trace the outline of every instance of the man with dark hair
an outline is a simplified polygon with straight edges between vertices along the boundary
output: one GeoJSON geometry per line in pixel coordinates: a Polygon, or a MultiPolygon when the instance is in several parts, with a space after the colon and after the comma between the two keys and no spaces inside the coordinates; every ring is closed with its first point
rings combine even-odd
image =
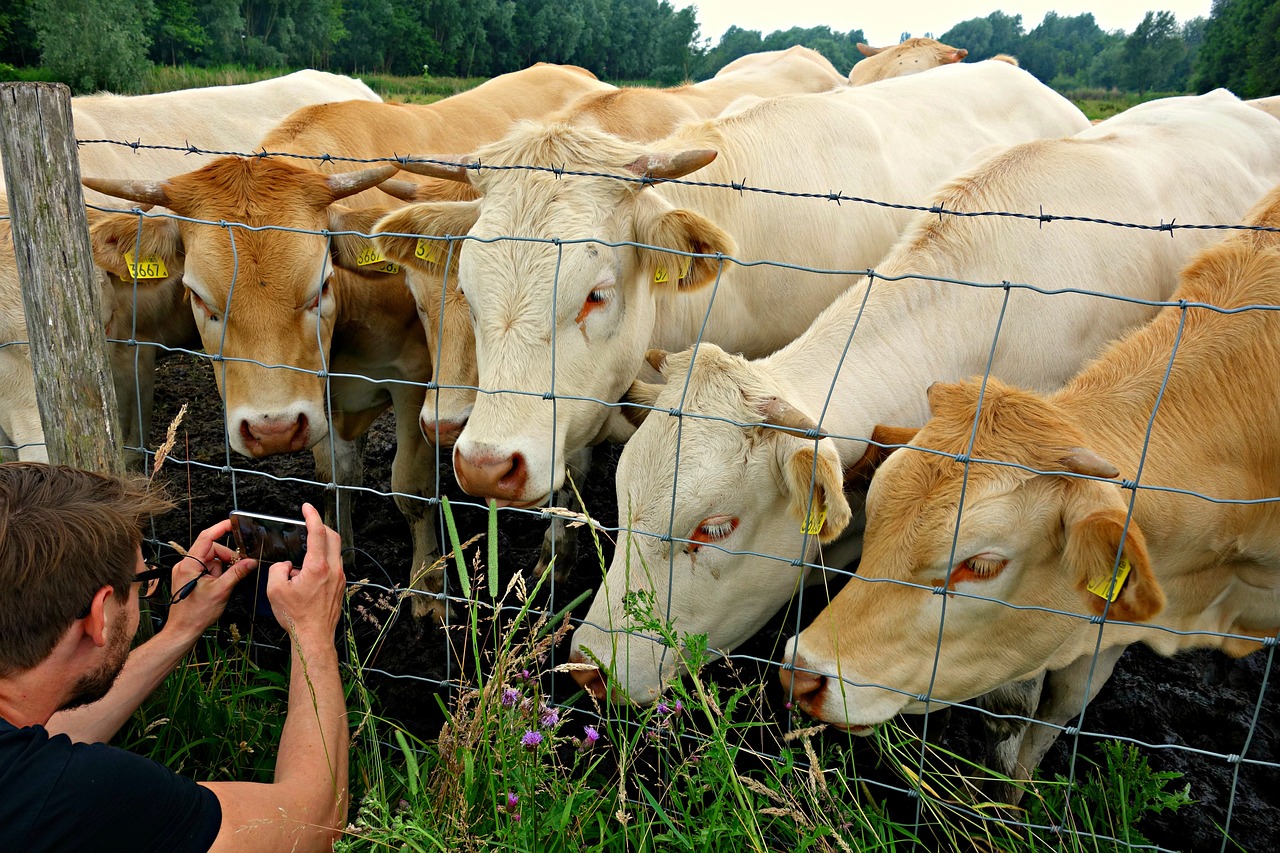
{"type": "Polygon", "coordinates": [[[233,587],[257,565],[218,541],[231,530],[226,520],[202,532],[171,572],[168,619],[152,639],[129,653],[140,618],[139,597],[155,593],[166,570],[147,567],[141,554],[142,522],[173,505],[144,478],[104,476],[66,467],[29,463],[0,464],[0,850],[256,851],[329,849],[345,819],[348,759],[346,711],[334,640],[344,589],[340,538],[308,503],[301,508],[307,525],[307,552],[301,568],[284,561],[270,566],[267,593],[274,615],[290,636],[292,659],[288,706],[273,783],[192,782],[151,761],[105,744],[222,613],[233,587]]]}

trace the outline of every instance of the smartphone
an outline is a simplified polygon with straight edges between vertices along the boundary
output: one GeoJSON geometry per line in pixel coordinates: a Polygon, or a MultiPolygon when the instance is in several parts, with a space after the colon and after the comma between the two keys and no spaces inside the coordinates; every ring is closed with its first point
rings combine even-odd
{"type": "Polygon", "coordinates": [[[280,561],[289,561],[296,567],[301,567],[306,551],[306,523],[302,520],[238,511],[229,514],[232,521],[232,533],[241,556],[257,559],[264,567],[280,561]]]}

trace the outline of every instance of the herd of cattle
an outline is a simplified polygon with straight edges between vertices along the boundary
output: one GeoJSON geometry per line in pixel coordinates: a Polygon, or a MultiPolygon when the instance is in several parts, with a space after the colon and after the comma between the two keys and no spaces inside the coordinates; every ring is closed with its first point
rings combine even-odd
{"type": "MultiPolygon", "coordinates": [[[[903,712],[966,701],[1044,724],[992,725],[992,754],[1003,773],[1025,776],[1103,685],[1125,645],[1142,641],[1164,654],[1203,645],[1244,656],[1280,630],[1280,509],[1280,442],[1265,431],[1280,420],[1280,316],[1280,267],[1280,125],[1272,102],[1243,102],[1227,91],[1148,102],[1097,124],[1007,58],[962,64],[966,51],[918,38],[868,55],[847,78],[808,48],[743,56],[706,82],[665,90],[611,87],[580,68],[539,64],[430,105],[388,104],[352,79],[308,71],[261,83],[128,98],[102,95],[72,100],[76,137],[283,156],[219,156],[194,172],[183,152],[82,143],[80,161],[109,337],[211,352],[232,448],[250,458],[311,449],[321,481],[360,483],[359,438],[389,406],[397,424],[391,487],[413,533],[413,587],[438,591],[435,503],[437,451],[451,447],[454,473],[465,492],[517,508],[569,502],[565,471],[587,476],[592,444],[626,440],[616,475],[620,540],[600,590],[571,642],[576,679],[595,695],[652,703],[683,667],[680,653],[635,627],[637,590],[682,634],[702,634],[722,653],[745,641],[829,566],[857,565],[857,574],[788,648],[782,685],[805,712],[858,734],[903,712]],[[1258,226],[1237,232],[1168,224],[1258,226]]],[[[26,347],[0,345],[0,430],[21,459],[44,454],[26,347]]],[[[115,344],[113,366],[127,443],[142,445],[149,431],[155,347],[115,344]]],[[[0,220],[0,344],[27,337],[7,222],[0,220]]],[[[427,594],[412,597],[418,616],[444,606],[427,594]]]]}

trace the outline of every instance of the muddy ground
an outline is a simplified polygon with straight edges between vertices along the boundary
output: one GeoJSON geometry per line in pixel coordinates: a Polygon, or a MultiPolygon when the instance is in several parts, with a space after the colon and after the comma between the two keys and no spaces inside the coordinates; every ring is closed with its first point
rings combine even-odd
{"type": "MultiPolygon", "coordinates": [[[[1244,755],[1248,760],[1277,761],[1277,671],[1266,678],[1270,659],[1262,652],[1233,667],[1216,653],[1196,653],[1165,661],[1138,646],[1129,649],[1084,718],[1084,730],[1139,741],[1153,768],[1182,772],[1196,805],[1146,821],[1140,829],[1165,850],[1216,851],[1223,849],[1223,829],[1234,796],[1228,848],[1260,853],[1280,850],[1280,771],[1275,766],[1237,765],[1215,755],[1244,755]]],[[[152,448],[163,440],[164,429],[184,401],[191,404],[164,475],[183,506],[158,523],[157,538],[184,542],[232,508],[295,516],[300,500],[323,501],[322,489],[290,480],[313,477],[309,453],[256,462],[232,455],[230,464],[241,471],[233,477],[219,469],[227,463],[220,409],[208,364],[188,356],[170,356],[161,362],[152,448]]],[[[444,630],[408,616],[407,607],[386,633],[367,674],[384,714],[424,738],[433,738],[443,720],[434,697],[449,674],[457,675],[444,630]]],[[[408,567],[407,529],[391,498],[361,494],[355,512],[356,565],[349,577],[388,585],[403,584],[408,567]]],[[[513,571],[530,569],[537,559],[544,524],[532,516],[503,513],[500,519],[500,561],[503,584],[513,571]]],[[[388,413],[372,429],[365,452],[366,486],[388,493],[394,438],[388,413]]],[[[612,472],[619,450],[610,447],[584,496],[591,514],[607,526],[615,524],[612,472]]],[[[1068,774],[1073,754],[1100,761],[1099,737],[1061,738],[1041,766],[1044,775],[1068,774]]],[[[454,502],[462,537],[485,530],[486,515],[457,488],[447,467],[442,472],[445,493],[454,502]]],[[[780,721],[786,718],[775,674],[747,660],[737,661],[738,677],[763,682],[770,712],[780,721]]],[[[598,583],[600,570],[589,556],[554,593],[557,608],[598,583]]],[[[770,658],[781,637],[794,631],[795,617],[778,619],[739,652],[745,657],[770,658]]],[[[942,738],[947,746],[963,749],[976,728],[972,713],[957,712],[942,738]]],[[[357,639],[371,649],[376,630],[357,614],[357,639]]],[[[569,699],[575,686],[567,680],[552,685],[556,699],[569,699]]],[[[381,621],[387,614],[374,597],[365,602],[369,614],[381,621]]],[[[817,612],[817,596],[809,595],[802,622],[817,612]]],[[[244,602],[233,608],[233,618],[246,619],[251,608],[244,602]]],[[[271,636],[269,623],[259,636],[271,636]]]]}

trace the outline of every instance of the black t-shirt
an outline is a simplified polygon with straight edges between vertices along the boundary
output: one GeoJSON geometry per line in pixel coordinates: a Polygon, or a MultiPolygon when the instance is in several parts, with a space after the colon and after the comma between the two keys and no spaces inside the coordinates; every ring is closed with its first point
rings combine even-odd
{"type": "Polygon", "coordinates": [[[0,850],[25,852],[81,850],[108,851],[208,851],[217,835],[223,819],[220,804],[215,794],[155,762],[104,744],[78,744],[61,733],[51,737],[42,725],[18,729],[0,717],[0,850]]]}

